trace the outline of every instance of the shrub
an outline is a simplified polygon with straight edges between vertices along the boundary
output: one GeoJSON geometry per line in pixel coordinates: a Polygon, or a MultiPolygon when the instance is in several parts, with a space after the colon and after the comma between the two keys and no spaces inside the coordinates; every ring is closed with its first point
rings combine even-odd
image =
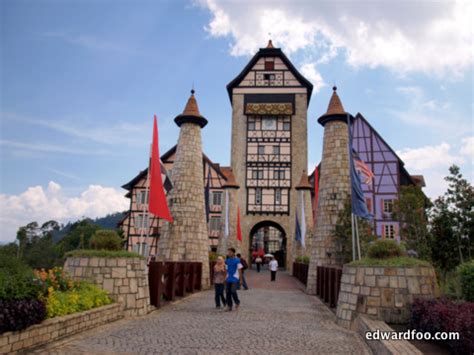
{"type": "Polygon", "coordinates": [[[374,242],[369,246],[368,253],[368,258],[382,259],[402,256],[403,254],[402,248],[399,246],[397,242],[393,240],[389,240],[385,239],[386,240],[378,240],[374,242]]]}
{"type": "Polygon", "coordinates": [[[309,264],[310,260],[311,259],[307,256],[299,256],[295,258],[295,262],[299,263],[308,264],[309,264]]]}
{"type": "Polygon", "coordinates": [[[111,251],[109,250],[95,250],[79,249],[81,250],[76,250],[68,252],[64,255],[67,257],[93,257],[116,258],[123,257],[128,258],[138,258],[143,259],[145,258],[137,253],[124,250],[111,251]]]}
{"type": "Polygon", "coordinates": [[[0,299],[7,300],[16,300],[36,298],[41,289],[38,284],[34,282],[34,277],[33,270],[21,262],[18,258],[10,256],[3,256],[0,259],[0,299]]]}
{"type": "Polygon", "coordinates": [[[46,317],[46,308],[43,301],[36,299],[27,299],[19,300],[14,299],[10,300],[0,300],[0,333],[11,331],[16,331],[24,329],[30,326],[42,322],[46,317]]]}
{"type": "Polygon", "coordinates": [[[104,230],[97,230],[92,237],[90,241],[90,244],[93,249],[100,250],[111,250],[113,251],[122,249],[122,240],[114,230],[108,230],[102,229],[104,230]]]}
{"type": "Polygon", "coordinates": [[[112,303],[106,291],[102,290],[97,286],[86,282],[82,282],[68,291],[56,291],[52,286],[48,290],[48,294],[45,299],[48,318],[84,311],[112,303]]]}
{"type": "Polygon", "coordinates": [[[469,261],[471,262],[466,262],[458,266],[456,271],[458,275],[460,283],[461,295],[465,300],[470,302],[474,302],[474,260],[469,261]]]}
{"type": "Polygon", "coordinates": [[[437,332],[459,332],[460,340],[449,340],[445,343],[451,348],[454,353],[462,354],[467,353],[472,354],[474,351],[474,303],[468,302],[455,302],[444,298],[439,300],[431,299],[415,299],[412,305],[411,311],[412,313],[409,328],[422,332],[428,332],[433,335],[437,332]]]}
{"type": "Polygon", "coordinates": [[[213,252],[209,252],[209,261],[212,262],[216,261],[218,256],[217,253],[213,252]]]}
{"type": "Polygon", "coordinates": [[[422,260],[417,259],[404,256],[400,257],[395,257],[383,259],[365,258],[351,262],[349,265],[360,266],[371,266],[392,267],[404,267],[427,266],[432,266],[429,262],[422,260]]]}

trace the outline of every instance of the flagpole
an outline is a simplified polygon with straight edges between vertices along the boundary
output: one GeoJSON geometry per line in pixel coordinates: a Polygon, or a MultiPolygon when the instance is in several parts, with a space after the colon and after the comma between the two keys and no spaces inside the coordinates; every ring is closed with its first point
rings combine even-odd
{"type": "MultiPolygon", "coordinates": [[[[150,145],[149,163],[147,171],[147,176],[145,184],[145,201],[143,204],[143,211],[141,225],[140,239],[139,250],[139,254],[142,255],[143,249],[142,247],[143,243],[143,237],[145,226],[145,215],[148,218],[149,213],[147,212],[147,208],[149,200],[149,183],[151,159],[151,152],[152,148],[150,145]]],[[[146,242],[148,242],[148,237],[149,233],[148,228],[146,228],[146,242]]]]}
{"type": "Polygon", "coordinates": [[[354,219],[354,215],[355,214],[351,213],[351,224],[352,242],[352,257],[354,262],[356,260],[356,256],[355,237],[354,219]]]}
{"type": "Polygon", "coordinates": [[[357,216],[354,216],[355,222],[356,237],[358,253],[358,258],[359,260],[363,257],[361,257],[360,242],[358,226],[358,223],[357,216]]]}

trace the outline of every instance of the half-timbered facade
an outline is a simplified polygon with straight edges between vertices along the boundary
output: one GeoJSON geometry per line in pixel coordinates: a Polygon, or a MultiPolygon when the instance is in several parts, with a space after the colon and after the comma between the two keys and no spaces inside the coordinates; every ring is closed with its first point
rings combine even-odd
{"type": "MultiPolygon", "coordinates": [[[[139,252],[141,243],[145,255],[155,255],[157,252],[157,243],[160,236],[160,231],[163,221],[148,212],[147,175],[147,168],[139,173],[136,177],[122,187],[129,191],[126,195],[130,200],[130,207],[128,212],[121,222],[120,227],[122,228],[127,239],[127,250],[139,252]]],[[[203,153],[203,163],[204,168],[203,172],[204,186],[203,194],[208,194],[208,211],[209,251],[216,251],[221,228],[221,216],[223,209],[223,190],[222,186],[226,180],[225,171],[229,168],[221,167],[214,163],[203,153]]],[[[162,156],[161,159],[170,176],[173,167],[176,150],[176,145],[162,156]]]]}
{"type": "MultiPolygon", "coordinates": [[[[392,239],[400,241],[399,222],[392,217],[393,208],[395,200],[399,199],[400,187],[406,185],[425,186],[424,178],[420,175],[410,175],[404,167],[404,163],[390,146],[372,126],[362,114],[358,113],[355,118],[351,127],[351,131],[353,139],[353,148],[357,153],[359,157],[373,173],[374,177],[370,184],[362,182],[362,186],[367,206],[370,213],[374,216],[373,221],[373,226],[375,234],[381,238],[386,239],[392,239]]],[[[314,184],[314,171],[310,178],[311,183],[314,184]]],[[[313,202],[313,212],[315,207],[313,202]]]]}

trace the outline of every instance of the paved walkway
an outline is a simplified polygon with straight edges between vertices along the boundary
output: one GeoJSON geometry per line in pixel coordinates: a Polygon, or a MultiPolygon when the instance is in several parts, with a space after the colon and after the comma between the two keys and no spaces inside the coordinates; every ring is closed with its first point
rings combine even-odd
{"type": "Polygon", "coordinates": [[[370,354],[368,348],[358,335],[337,326],[334,321],[335,317],[316,297],[308,296],[301,291],[301,286],[295,279],[283,272],[278,273],[276,282],[270,282],[270,273],[266,270],[258,274],[254,271],[249,271],[247,276],[251,290],[238,292],[242,305],[238,311],[226,312],[215,309],[213,298],[213,290],[195,294],[143,317],[123,320],[91,330],[73,338],[37,351],[43,353],[66,353],[70,354],[87,353],[131,353],[216,354],[340,354],[344,353],[359,354],[370,354]]]}

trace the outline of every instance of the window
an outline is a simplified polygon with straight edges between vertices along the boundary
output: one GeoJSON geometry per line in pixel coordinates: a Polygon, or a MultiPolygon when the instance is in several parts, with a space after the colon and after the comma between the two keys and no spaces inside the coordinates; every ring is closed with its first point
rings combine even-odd
{"type": "Polygon", "coordinates": [[[133,247],[133,251],[137,253],[139,253],[140,245],[140,244],[138,241],[133,247]]]}
{"type": "Polygon", "coordinates": [[[383,212],[386,213],[392,213],[393,209],[393,199],[384,199],[383,202],[383,212]]]}
{"type": "Polygon", "coordinates": [[[369,213],[372,213],[372,199],[370,198],[365,198],[366,205],[369,213]]]}
{"type": "Polygon", "coordinates": [[[280,205],[281,203],[281,189],[275,189],[275,203],[276,205],[280,205]]]}
{"type": "Polygon", "coordinates": [[[273,154],[275,155],[279,155],[280,153],[280,146],[276,145],[278,146],[273,146],[273,154]]]}
{"type": "Polygon", "coordinates": [[[290,122],[283,122],[283,130],[288,131],[290,130],[290,122]]]}
{"type": "Polygon", "coordinates": [[[252,173],[252,179],[263,179],[263,170],[253,170],[252,173]]]}
{"type": "Polygon", "coordinates": [[[283,170],[274,170],[274,179],[281,180],[285,179],[285,171],[283,170]]]}
{"type": "Polygon", "coordinates": [[[211,217],[210,220],[210,230],[213,231],[219,231],[220,229],[220,217],[211,217]]]}
{"type": "Polygon", "coordinates": [[[149,226],[149,219],[147,214],[138,214],[135,219],[135,223],[134,227],[137,228],[148,228],[149,226]]]}
{"type": "Polygon", "coordinates": [[[261,188],[257,188],[255,191],[255,204],[261,204],[262,202],[262,190],[261,188]]]}
{"type": "Polygon", "coordinates": [[[272,61],[265,61],[265,65],[264,66],[265,70],[274,70],[274,62],[272,61]]]}
{"type": "Polygon", "coordinates": [[[218,206],[222,205],[222,192],[212,192],[212,204],[214,205],[218,205],[218,206]]]}
{"type": "Polygon", "coordinates": [[[272,117],[266,117],[262,119],[262,129],[265,130],[276,130],[277,128],[277,122],[276,118],[272,117]]]}
{"type": "Polygon", "coordinates": [[[142,190],[137,192],[137,204],[147,204],[148,202],[148,192],[144,190],[142,190]]]}
{"type": "Polygon", "coordinates": [[[393,225],[385,225],[383,226],[384,230],[384,237],[387,239],[395,239],[395,226],[393,225]]]}
{"type": "Polygon", "coordinates": [[[264,80],[269,80],[267,81],[274,80],[275,80],[275,74],[271,74],[265,73],[264,76],[264,80]]]}
{"type": "Polygon", "coordinates": [[[248,130],[252,131],[255,130],[256,126],[255,128],[255,121],[248,121],[248,130]]]}
{"type": "Polygon", "coordinates": [[[260,155],[264,155],[265,153],[265,146],[261,145],[259,145],[258,148],[258,154],[260,155]]]}
{"type": "Polygon", "coordinates": [[[143,256],[147,256],[149,255],[148,246],[146,242],[142,243],[142,254],[143,256]]]}

